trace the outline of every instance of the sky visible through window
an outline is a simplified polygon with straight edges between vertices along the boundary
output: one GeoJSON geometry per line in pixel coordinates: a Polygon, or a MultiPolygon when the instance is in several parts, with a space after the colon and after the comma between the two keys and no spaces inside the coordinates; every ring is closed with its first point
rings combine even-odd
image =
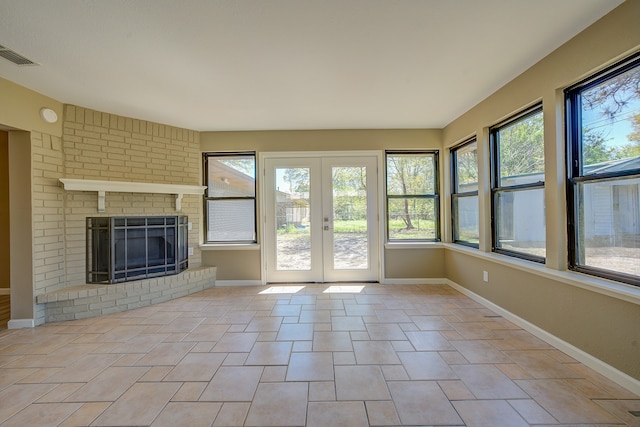
{"type": "Polygon", "coordinates": [[[636,98],[633,102],[629,103],[622,112],[618,113],[615,118],[611,118],[604,116],[602,112],[598,110],[583,109],[583,125],[591,130],[603,132],[603,136],[607,141],[607,145],[611,147],[621,147],[630,143],[628,136],[633,132],[632,121],[634,116],[640,113],[640,98],[636,98]]]}
{"type": "Polygon", "coordinates": [[[600,147],[601,155],[593,159],[601,158],[603,149],[607,150],[606,156],[611,160],[633,156],[636,152],[628,148],[639,143],[640,123],[640,68],[634,68],[606,81],[585,90],[581,93],[582,99],[582,129],[585,144],[594,144],[600,147]]]}

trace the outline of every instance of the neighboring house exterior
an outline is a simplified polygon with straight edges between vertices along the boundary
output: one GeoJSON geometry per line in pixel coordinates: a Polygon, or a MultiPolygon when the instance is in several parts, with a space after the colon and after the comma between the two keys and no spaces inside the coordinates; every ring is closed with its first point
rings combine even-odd
{"type": "MultiPolygon", "coordinates": [[[[584,185],[583,226],[584,238],[590,247],[640,247],[640,179],[622,181],[618,180],[584,185]]],[[[543,247],[544,243],[536,238],[544,235],[545,215],[529,215],[540,206],[544,206],[544,191],[524,192],[502,193],[499,209],[502,215],[501,228],[499,232],[502,242],[509,242],[515,246],[530,247],[543,247]],[[529,221],[513,221],[513,218],[529,216],[529,221]]],[[[613,173],[623,170],[640,168],[640,156],[626,159],[603,162],[591,165],[585,167],[585,174],[613,173]]],[[[477,208],[470,210],[460,210],[459,223],[461,229],[477,227],[478,219],[477,208]]],[[[544,179],[542,174],[533,175],[528,174],[504,178],[505,185],[516,185],[544,179]]]]}
{"type": "MultiPolygon", "coordinates": [[[[585,204],[583,224],[584,238],[594,246],[640,247],[640,179],[632,179],[625,181],[618,180],[583,186],[585,204]]],[[[622,170],[640,168],[640,156],[632,158],[599,163],[585,167],[585,174],[606,173],[614,173],[622,170]]]]}

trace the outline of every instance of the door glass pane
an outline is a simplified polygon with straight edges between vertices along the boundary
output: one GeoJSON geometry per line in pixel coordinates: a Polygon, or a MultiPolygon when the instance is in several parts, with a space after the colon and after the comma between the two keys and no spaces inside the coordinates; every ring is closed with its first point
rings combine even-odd
{"type": "Polygon", "coordinates": [[[334,269],[369,269],[368,259],[367,206],[366,167],[332,167],[333,209],[333,251],[334,257],[333,261],[334,269]]]}
{"type": "Polygon", "coordinates": [[[310,168],[276,168],[276,187],[275,191],[276,207],[276,270],[311,270],[311,238],[310,215],[310,200],[309,196],[310,186],[310,168]]]}

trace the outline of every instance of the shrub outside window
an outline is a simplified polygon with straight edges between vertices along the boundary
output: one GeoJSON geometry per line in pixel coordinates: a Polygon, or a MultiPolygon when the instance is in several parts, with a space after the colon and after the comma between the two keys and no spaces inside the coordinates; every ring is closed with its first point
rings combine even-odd
{"type": "Polygon", "coordinates": [[[440,240],[439,225],[438,164],[438,151],[386,151],[386,194],[387,216],[387,235],[389,241],[436,241],[440,240]]]}
{"type": "Polygon", "coordinates": [[[568,170],[569,254],[569,267],[574,270],[640,286],[640,55],[636,55],[587,79],[566,90],[568,170]]]}
{"type": "Polygon", "coordinates": [[[452,237],[454,242],[474,247],[479,247],[479,217],[478,194],[478,175],[477,142],[475,137],[451,149],[452,192],[451,196],[452,228],[452,237]]]}
{"type": "Polygon", "coordinates": [[[242,153],[203,153],[206,191],[204,200],[205,222],[205,243],[256,243],[256,165],[254,152],[242,153]]]}
{"type": "Polygon", "coordinates": [[[544,133],[542,107],[538,105],[521,113],[490,129],[491,142],[492,214],[492,247],[495,252],[543,263],[546,255],[546,233],[544,195],[544,133]]]}

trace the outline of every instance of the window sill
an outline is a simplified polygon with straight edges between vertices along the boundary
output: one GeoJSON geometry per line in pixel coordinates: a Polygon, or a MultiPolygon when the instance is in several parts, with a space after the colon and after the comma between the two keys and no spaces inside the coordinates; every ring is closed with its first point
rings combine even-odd
{"type": "Polygon", "coordinates": [[[386,242],[384,246],[386,250],[387,249],[423,249],[436,248],[440,248],[444,247],[443,242],[386,242]]]}
{"type": "Polygon", "coordinates": [[[632,303],[640,305],[640,287],[638,287],[577,272],[555,270],[548,268],[543,264],[541,264],[491,252],[491,253],[484,252],[470,247],[451,243],[446,243],[442,245],[451,250],[479,258],[488,260],[493,262],[564,283],[570,285],[632,303]]]}
{"type": "Polygon", "coordinates": [[[246,250],[260,250],[260,244],[254,243],[249,243],[245,244],[241,243],[239,244],[203,244],[199,245],[200,250],[205,251],[217,251],[246,250]]]}

